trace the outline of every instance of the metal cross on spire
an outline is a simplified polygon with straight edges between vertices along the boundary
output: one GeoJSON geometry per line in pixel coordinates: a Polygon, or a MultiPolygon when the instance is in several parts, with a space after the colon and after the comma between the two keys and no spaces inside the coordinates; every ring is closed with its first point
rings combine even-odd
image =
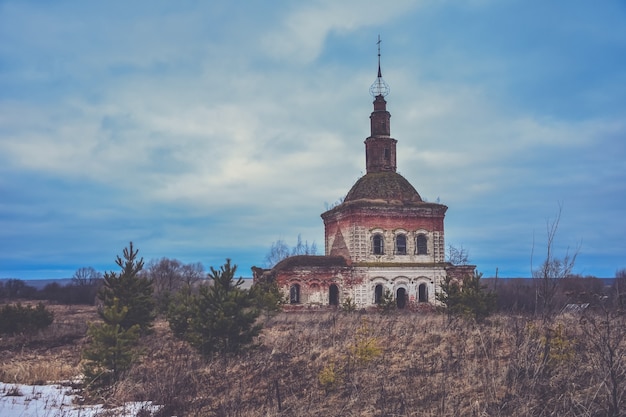
{"type": "Polygon", "coordinates": [[[389,94],[390,90],[389,86],[386,83],[382,77],[381,67],[380,62],[381,57],[380,48],[381,40],[379,34],[377,43],[378,51],[378,71],[377,78],[370,88],[370,94],[374,97],[381,96],[385,96],[389,94]]]}
{"type": "Polygon", "coordinates": [[[381,70],[380,65],[380,57],[381,59],[380,46],[381,42],[380,35],[378,35],[378,39],[377,43],[378,49],[378,78],[382,78],[381,70]]]}

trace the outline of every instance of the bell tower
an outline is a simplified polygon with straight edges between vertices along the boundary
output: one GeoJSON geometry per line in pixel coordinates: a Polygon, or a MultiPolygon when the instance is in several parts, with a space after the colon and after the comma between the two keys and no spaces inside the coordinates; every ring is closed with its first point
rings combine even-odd
{"type": "Polygon", "coordinates": [[[390,89],[382,77],[380,61],[380,45],[381,41],[379,35],[378,42],[378,73],[377,78],[370,88],[370,93],[374,98],[373,105],[374,109],[370,116],[371,134],[365,141],[366,153],[366,173],[387,172],[396,172],[396,146],[397,140],[390,137],[390,114],[386,109],[386,103],[385,96],[389,94],[390,89]]]}

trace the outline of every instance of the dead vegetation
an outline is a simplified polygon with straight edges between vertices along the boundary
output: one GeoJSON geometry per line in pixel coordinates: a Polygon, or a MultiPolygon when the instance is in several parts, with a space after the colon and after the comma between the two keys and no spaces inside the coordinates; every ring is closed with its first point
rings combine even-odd
{"type": "MultiPolygon", "coordinates": [[[[158,321],[154,333],[142,340],[143,357],[114,387],[107,400],[111,403],[133,400],[151,400],[164,405],[163,415],[196,416],[305,416],[329,415],[360,416],[616,416],[623,412],[626,371],[624,337],[626,325],[621,315],[598,311],[591,316],[569,315],[547,322],[521,316],[497,315],[480,324],[449,320],[445,316],[433,313],[377,314],[332,312],[283,312],[267,322],[255,348],[236,356],[206,361],[184,343],[173,338],[166,322],[158,321]]],[[[87,322],[96,318],[95,309],[62,307],[54,313],[57,320],[47,334],[2,340],[0,377],[3,381],[33,383],[54,379],[65,379],[76,376],[87,322]],[[47,373],[48,367],[59,371],[47,373]]]]}
{"type": "Polygon", "coordinates": [[[79,364],[88,322],[97,320],[96,307],[88,306],[66,306],[51,304],[46,308],[54,313],[54,321],[47,329],[28,335],[5,336],[0,338],[0,381],[12,383],[37,384],[42,384],[49,381],[69,380],[77,376],[80,372],[79,364]]]}

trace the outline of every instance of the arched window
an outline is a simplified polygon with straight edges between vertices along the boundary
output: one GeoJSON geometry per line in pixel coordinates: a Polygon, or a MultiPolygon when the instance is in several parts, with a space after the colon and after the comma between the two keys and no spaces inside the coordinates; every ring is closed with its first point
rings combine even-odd
{"type": "Polygon", "coordinates": [[[290,288],[290,304],[299,304],[300,302],[300,285],[298,284],[293,284],[290,288]]]}
{"type": "Polygon", "coordinates": [[[423,283],[419,285],[418,290],[418,301],[421,302],[428,302],[428,292],[427,285],[423,283]]]}
{"type": "Polygon", "coordinates": [[[405,255],[407,254],[406,235],[402,234],[398,234],[396,237],[396,254],[401,255],[405,255]]]}
{"type": "Polygon", "coordinates": [[[383,285],[379,284],[377,284],[375,288],[375,304],[380,304],[382,299],[383,293],[383,285]]]}
{"type": "Polygon", "coordinates": [[[427,239],[426,235],[422,234],[418,234],[416,238],[416,254],[421,255],[425,255],[428,253],[427,248],[427,239]]]}
{"type": "Polygon", "coordinates": [[[375,234],[372,241],[373,245],[373,254],[378,255],[383,255],[384,253],[384,240],[382,235],[380,234],[375,234]]]}
{"type": "Polygon", "coordinates": [[[407,293],[405,288],[398,288],[396,294],[396,298],[397,308],[399,309],[403,309],[406,307],[407,301],[407,293]]]}

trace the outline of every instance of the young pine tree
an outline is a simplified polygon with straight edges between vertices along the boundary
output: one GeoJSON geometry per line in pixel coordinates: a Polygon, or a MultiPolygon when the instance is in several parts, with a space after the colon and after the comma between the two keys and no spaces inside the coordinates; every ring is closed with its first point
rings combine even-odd
{"type": "Polygon", "coordinates": [[[491,314],[495,310],[496,304],[496,294],[486,290],[479,280],[482,278],[482,273],[475,272],[473,275],[469,275],[463,278],[462,283],[447,276],[441,284],[441,291],[436,294],[436,299],[446,307],[446,311],[449,317],[456,316],[462,316],[471,318],[477,321],[481,321],[491,314]]]}
{"type": "Polygon", "coordinates": [[[212,267],[208,277],[212,279],[212,285],[204,285],[200,287],[198,295],[194,298],[193,309],[184,338],[202,354],[207,357],[217,353],[236,353],[252,343],[254,337],[260,333],[261,326],[255,323],[259,315],[258,311],[254,306],[255,300],[249,291],[241,288],[244,281],[240,278],[235,281],[236,266],[232,266],[228,258],[219,271],[212,267]]]}
{"type": "Polygon", "coordinates": [[[133,249],[133,243],[130,242],[129,247],[123,249],[123,259],[117,255],[116,263],[121,269],[121,273],[105,272],[103,280],[103,284],[98,294],[98,298],[103,302],[104,309],[99,312],[101,317],[106,321],[104,313],[105,309],[114,305],[116,298],[120,307],[128,309],[124,319],[119,323],[122,328],[128,329],[137,324],[143,333],[149,330],[155,317],[155,303],[152,295],[153,291],[152,283],[148,277],[138,275],[143,268],[144,263],[143,258],[137,259],[138,250],[133,249]]]}
{"type": "Polygon", "coordinates": [[[462,311],[461,284],[450,276],[446,276],[440,286],[440,291],[435,294],[435,298],[445,306],[445,310],[449,318],[456,315],[460,314],[462,311]]]}
{"type": "Polygon", "coordinates": [[[381,314],[388,314],[396,310],[397,304],[394,299],[393,294],[389,289],[385,289],[383,294],[376,307],[381,314]]]}
{"type": "Polygon", "coordinates": [[[197,294],[194,294],[190,286],[186,286],[181,289],[173,298],[169,305],[166,318],[175,337],[181,339],[185,339],[189,331],[190,324],[193,317],[197,300],[197,294]]]}
{"type": "Polygon", "coordinates": [[[493,292],[488,290],[481,284],[482,273],[476,272],[472,275],[466,276],[463,281],[463,286],[461,289],[463,305],[464,308],[463,313],[479,322],[483,320],[493,313],[496,307],[496,294],[493,292]]]}
{"type": "Polygon", "coordinates": [[[91,339],[91,343],[83,352],[83,371],[88,389],[98,390],[110,385],[118,380],[123,372],[129,369],[136,355],[135,347],[139,338],[140,325],[136,324],[128,328],[121,326],[128,313],[128,308],[119,304],[117,297],[111,306],[107,306],[102,310],[103,323],[89,324],[88,335],[91,339]]]}
{"type": "Polygon", "coordinates": [[[255,307],[259,310],[264,312],[268,318],[276,314],[282,310],[282,307],[285,302],[285,297],[275,281],[270,281],[266,280],[264,281],[256,282],[250,290],[250,294],[253,298],[255,307]]]}

